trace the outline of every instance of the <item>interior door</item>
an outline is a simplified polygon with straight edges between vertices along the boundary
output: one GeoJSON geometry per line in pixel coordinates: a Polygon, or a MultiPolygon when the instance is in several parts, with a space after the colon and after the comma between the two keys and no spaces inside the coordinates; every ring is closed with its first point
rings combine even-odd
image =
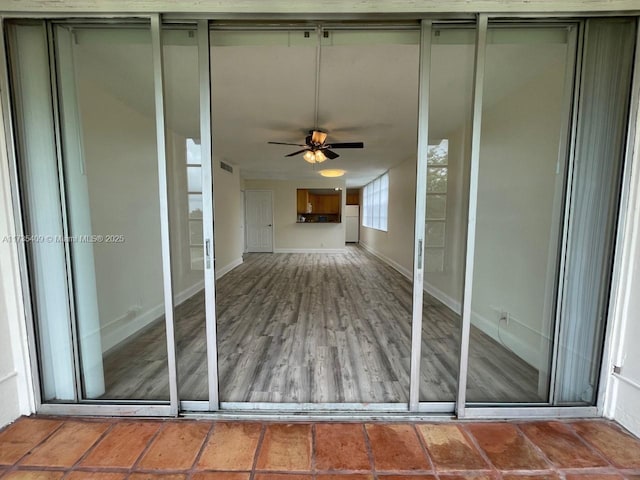
{"type": "Polygon", "coordinates": [[[245,194],[245,215],[247,242],[247,252],[273,252],[273,227],[272,192],[268,191],[247,190],[245,194]]]}

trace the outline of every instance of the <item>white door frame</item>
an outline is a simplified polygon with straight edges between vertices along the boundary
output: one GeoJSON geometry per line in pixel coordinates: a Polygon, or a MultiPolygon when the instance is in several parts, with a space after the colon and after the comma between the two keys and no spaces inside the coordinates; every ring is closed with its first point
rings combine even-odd
{"type": "Polygon", "coordinates": [[[244,200],[243,208],[244,210],[244,230],[245,248],[245,252],[249,252],[248,243],[248,237],[247,210],[246,206],[247,200],[247,192],[265,192],[269,193],[270,200],[271,204],[271,252],[261,252],[264,253],[275,253],[275,241],[274,206],[274,198],[272,190],[264,189],[245,189],[243,194],[244,200]]]}

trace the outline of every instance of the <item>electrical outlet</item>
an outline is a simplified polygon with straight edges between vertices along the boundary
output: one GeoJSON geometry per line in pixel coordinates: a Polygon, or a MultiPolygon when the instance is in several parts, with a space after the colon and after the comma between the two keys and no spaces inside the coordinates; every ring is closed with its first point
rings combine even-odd
{"type": "Polygon", "coordinates": [[[502,321],[504,321],[507,326],[509,324],[509,320],[510,316],[508,311],[503,310],[500,312],[500,316],[499,320],[502,321]]]}

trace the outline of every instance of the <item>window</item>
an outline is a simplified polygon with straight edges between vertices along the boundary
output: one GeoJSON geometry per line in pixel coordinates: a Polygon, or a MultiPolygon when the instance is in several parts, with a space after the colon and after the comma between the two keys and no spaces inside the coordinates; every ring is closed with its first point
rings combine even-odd
{"type": "Polygon", "coordinates": [[[202,190],[202,167],[200,146],[195,139],[188,138],[186,141],[186,157],[188,208],[188,225],[189,229],[188,234],[189,241],[191,270],[204,270],[203,239],[202,190]]]}
{"type": "Polygon", "coordinates": [[[364,187],[363,196],[363,226],[380,230],[387,231],[389,182],[387,172],[364,187]]]}
{"type": "Polygon", "coordinates": [[[425,262],[425,268],[427,272],[444,272],[446,222],[448,179],[448,140],[443,139],[438,145],[428,145],[427,169],[426,225],[425,262]]]}

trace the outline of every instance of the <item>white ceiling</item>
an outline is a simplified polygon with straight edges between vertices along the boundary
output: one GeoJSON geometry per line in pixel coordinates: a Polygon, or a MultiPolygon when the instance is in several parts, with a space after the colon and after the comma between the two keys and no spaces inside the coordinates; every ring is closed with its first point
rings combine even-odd
{"type": "MultiPolygon", "coordinates": [[[[268,141],[303,143],[306,132],[314,127],[315,73],[316,48],[277,46],[244,46],[240,47],[213,47],[212,54],[213,135],[216,154],[226,161],[239,165],[244,176],[250,178],[313,177],[319,175],[300,156],[284,157],[300,148],[267,144],[268,141]]],[[[323,163],[320,168],[339,168],[347,171],[347,186],[361,185],[385,171],[391,166],[416,155],[418,61],[418,47],[414,45],[379,45],[373,46],[323,47],[320,75],[318,127],[328,132],[328,142],[364,141],[365,148],[361,150],[348,149],[336,150],[340,157],[323,163]]]]}
{"type": "MultiPolygon", "coordinates": [[[[244,178],[317,178],[318,173],[300,157],[283,157],[299,148],[266,144],[270,141],[303,143],[307,131],[314,127],[315,65],[316,59],[315,38],[310,46],[299,40],[271,41],[260,44],[254,33],[245,44],[216,42],[211,50],[213,143],[215,157],[239,167],[244,178]]],[[[415,157],[417,148],[418,66],[418,45],[404,37],[386,43],[374,34],[368,39],[365,31],[354,41],[323,45],[321,56],[318,127],[329,132],[328,142],[363,141],[366,148],[337,150],[341,158],[323,163],[321,167],[346,169],[347,186],[361,186],[396,164],[415,157]]],[[[86,75],[123,101],[150,116],[154,113],[151,52],[147,37],[143,33],[131,41],[91,40],[88,34],[76,45],[76,63],[86,75]]],[[[435,43],[432,48],[429,129],[432,142],[443,138],[469,120],[472,90],[474,48],[468,41],[435,43]]],[[[565,50],[546,43],[508,43],[489,46],[484,103],[486,109],[503,96],[551,68],[561,68],[565,50]],[[501,67],[491,68],[492,57],[500,61],[501,67]]],[[[174,35],[170,46],[165,47],[165,94],[168,127],[186,137],[199,137],[197,57],[193,39],[183,30],[174,35]]],[[[118,36],[120,32],[112,30],[101,35],[118,36]]],[[[234,32],[234,39],[242,38],[242,32],[234,32]]]]}

